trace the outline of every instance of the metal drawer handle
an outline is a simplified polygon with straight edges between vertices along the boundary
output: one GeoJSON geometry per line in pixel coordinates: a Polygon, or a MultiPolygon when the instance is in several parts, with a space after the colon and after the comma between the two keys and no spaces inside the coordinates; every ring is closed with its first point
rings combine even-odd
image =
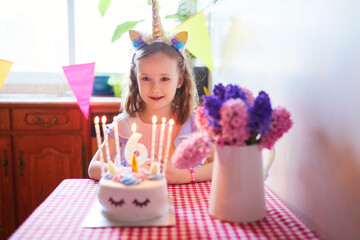
{"type": "Polygon", "coordinates": [[[54,126],[58,119],[57,117],[54,117],[52,121],[53,122],[42,122],[40,118],[41,117],[36,117],[36,122],[37,120],[38,124],[44,127],[49,127],[54,126]]]}

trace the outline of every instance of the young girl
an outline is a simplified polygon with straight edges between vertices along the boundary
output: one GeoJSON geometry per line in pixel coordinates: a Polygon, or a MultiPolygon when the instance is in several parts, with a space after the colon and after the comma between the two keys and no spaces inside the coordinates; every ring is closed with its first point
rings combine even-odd
{"type": "MultiPolygon", "coordinates": [[[[134,53],[131,64],[129,92],[123,107],[125,111],[118,115],[118,127],[119,139],[121,143],[121,163],[124,167],[127,163],[124,159],[124,147],[131,134],[131,125],[135,122],[137,127],[136,131],[143,135],[139,142],[145,145],[149,153],[151,152],[152,122],[153,115],[157,115],[157,136],[159,136],[161,119],[164,117],[168,120],[172,118],[175,120],[173,135],[171,152],[173,152],[175,146],[183,139],[188,137],[196,129],[193,118],[192,112],[197,103],[197,93],[191,69],[186,58],[178,49],[166,42],[162,41],[156,41],[149,44],[144,44],[134,53]]],[[[207,164],[199,167],[187,169],[177,169],[170,160],[166,163],[165,175],[169,184],[177,184],[190,183],[210,180],[212,171],[212,163],[207,164]]],[[[101,162],[98,157],[99,151],[103,150],[105,155],[104,142],[91,161],[88,171],[90,177],[96,180],[101,178],[101,162]]],[[[108,126],[108,139],[104,140],[109,142],[111,159],[115,158],[116,154],[113,123],[108,126]]],[[[155,152],[159,152],[157,148],[155,152]]]]}

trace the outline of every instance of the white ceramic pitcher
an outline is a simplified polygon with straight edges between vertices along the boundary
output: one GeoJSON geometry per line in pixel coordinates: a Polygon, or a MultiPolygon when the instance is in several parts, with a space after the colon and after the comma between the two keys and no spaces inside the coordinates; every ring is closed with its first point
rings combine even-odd
{"type": "Polygon", "coordinates": [[[264,181],[268,175],[268,171],[272,165],[274,158],[274,149],[271,150],[269,160],[263,170],[262,153],[257,145],[251,145],[249,146],[216,146],[213,169],[211,190],[210,194],[209,213],[210,215],[221,220],[242,223],[247,223],[263,219],[266,215],[264,187],[264,181]]]}

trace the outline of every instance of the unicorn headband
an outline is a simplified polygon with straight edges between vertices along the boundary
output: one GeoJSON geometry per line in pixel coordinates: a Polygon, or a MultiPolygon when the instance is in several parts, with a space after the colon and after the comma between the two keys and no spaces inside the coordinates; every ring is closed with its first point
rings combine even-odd
{"type": "Polygon", "coordinates": [[[176,49],[182,54],[185,50],[188,39],[188,33],[185,31],[175,33],[169,37],[164,34],[159,14],[158,6],[156,0],[152,0],[152,15],[153,17],[152,21],[152,25],[153,31],[152,36],[144,34],[138,31],[132,30],[129,31],[129,35],[135,49],[136,50],[140,49],[143,45],[148,44],[155,42],[161,41],[166,43],[172,46],[176,49]]]}

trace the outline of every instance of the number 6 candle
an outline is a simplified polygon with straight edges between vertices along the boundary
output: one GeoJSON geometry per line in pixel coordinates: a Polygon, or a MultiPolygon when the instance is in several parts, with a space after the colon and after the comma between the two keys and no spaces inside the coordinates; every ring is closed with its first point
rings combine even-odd
{"type": "Polygon", "coordinates": [[[148,154],[147,147],[143,144],[139,143],[139,141],[142,136],[142,134],[136,132],[136,125],[137,124],[133,123],[132,128],[133,133],[132,134],[128,140],[125,146],[124,152],[125,158],[128,164],[131,165],[133,161],[135,152],[138,152],[139,155],[136,159],[136,154],[135,157],[135,161],[137,162],[138,166],[140,166],[146,161],[148,154]]]}

